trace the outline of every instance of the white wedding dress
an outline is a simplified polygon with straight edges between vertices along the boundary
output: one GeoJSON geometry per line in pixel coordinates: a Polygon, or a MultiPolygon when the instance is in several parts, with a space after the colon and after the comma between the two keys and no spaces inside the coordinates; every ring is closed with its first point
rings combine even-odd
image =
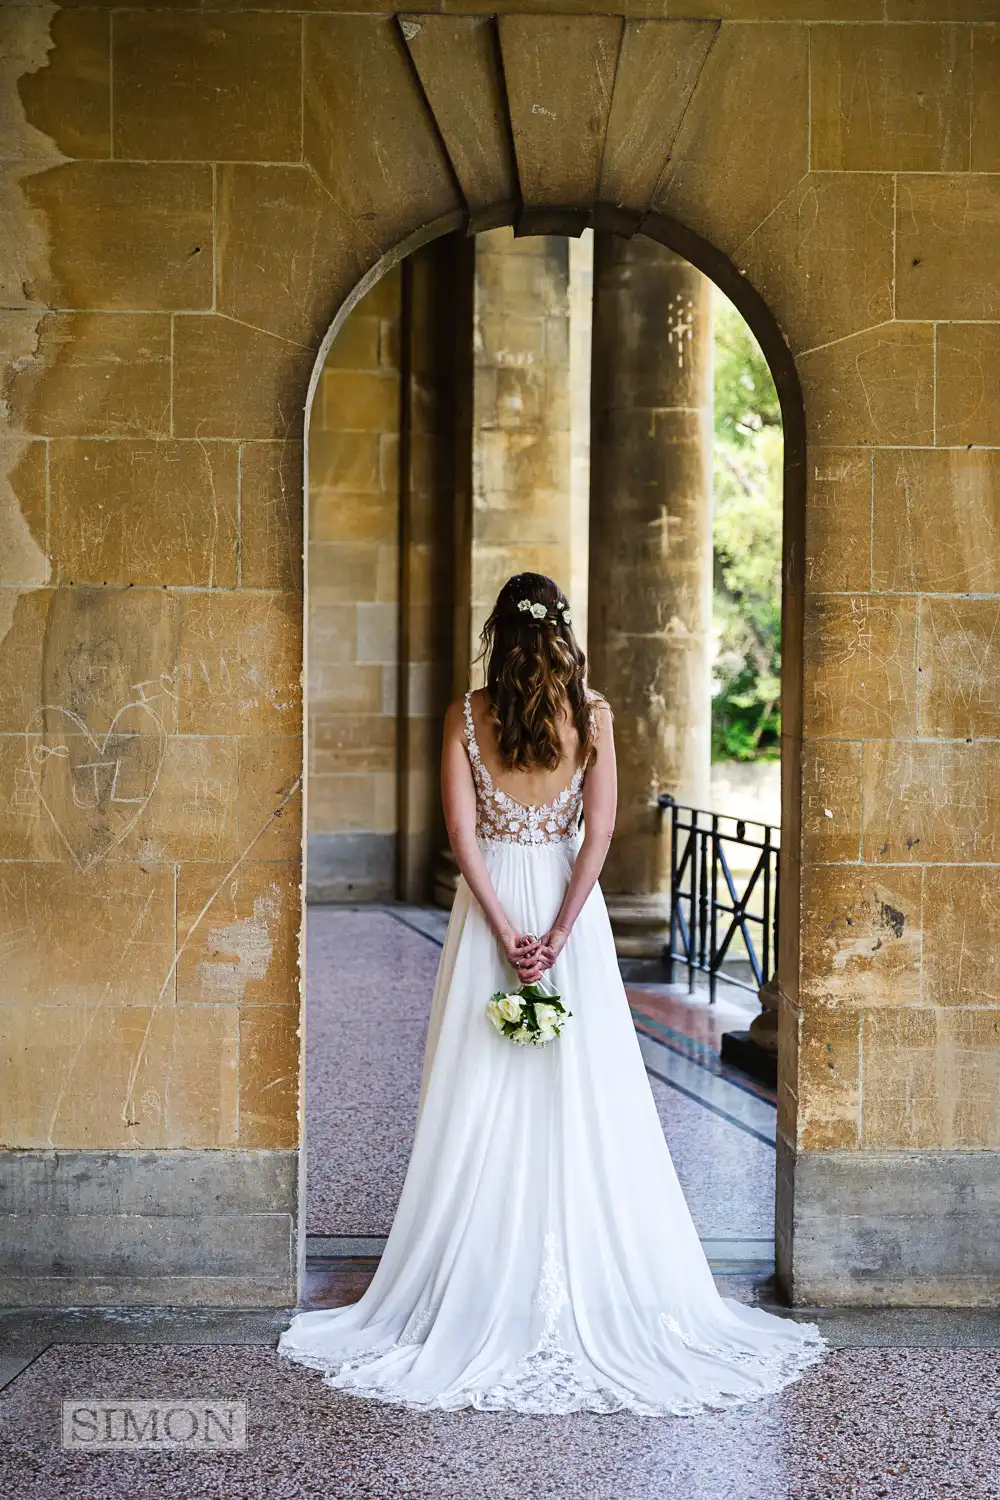
{"type": "MultiPolygon", "coordinates": [[[[325,1373],[329,1386],[419,1410],[472,1408],[542,1414],[626,1411],[643,1415],[689,1415],[762,1397],[780,1389],[818,1359],[823,1345],[817,1330],[719,1296],[671,1162],[633,1028],[602,893],[595,886],[548,978],[573,1014],[559,1039],[543,1047],[518,1047],[497,1033],[484,1012],[491,993],[517,983],[479,906],[460,880],[444,946],[433,1001],[413,1150],[391,1233],[370,1287],[351,1307],[298,1314],[279,1340],[280,1355],[325,1373]]],[[[554,802],[530,809],[495,788],[480,757],[467,695],[466,731],[477,795],[477,836],[502,907],[520,931],[544,933],[558,914],[577,851],[584,769],[554,802]]]]}

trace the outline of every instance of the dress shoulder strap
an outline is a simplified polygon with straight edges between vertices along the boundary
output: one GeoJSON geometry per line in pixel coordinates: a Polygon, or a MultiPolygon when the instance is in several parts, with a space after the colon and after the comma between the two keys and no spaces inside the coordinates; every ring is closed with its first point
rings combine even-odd
{"type": "Polygon", "coordinates": [[[464,704],[465,730],[467,751],[477,786],[485,789],[488,795],[493,789],[492,779],[483,762],[476,737],[471,705],[471,689],[465,693],[464,704]]]}
{"type": "MultiPolygon", "coordinates": [[[[589,711],[588,715],[591,739],[596,739],[597,727],[597,720],[595,708],[596,699],[592,695],[588,695],[589,711]]],[[[593,752],[591,748],[588,752],[583,763],[583,771],[586,771],[592,756],[593,752]]]]}

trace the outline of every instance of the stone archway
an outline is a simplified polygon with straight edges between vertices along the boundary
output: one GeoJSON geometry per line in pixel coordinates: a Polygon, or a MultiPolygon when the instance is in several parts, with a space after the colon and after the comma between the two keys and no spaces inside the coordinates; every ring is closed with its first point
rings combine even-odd
{"type": "Polygon", "coordinates": [[[666,21],[594,15],[413,16],[135,10],[61,11],[5,15],[16,156],[8,253],[6,515],[7,830],[4,918],[15,941],[4,1014],[11,1077],[0,1166],[14,1209],[11,1244],[28,1271],[7,1281],[8,1300],[284,1301],[293,1297],[298,1186],[297,784],[301,765],[299,542],[302,421],[317,352],[355,298],[392,260],[445,229],[514,222],[522,232],[605,228],[661,238],[719,281],[761,337],[783,398],[787,445],[784,879],[778,1253],[781,1278],[795,1301],[983,1300],[997,1291],[985,1225],[1000,1117],[992,1091],[997,1013],[968,997],[952,963],[952,903],[985,916],[958,969],[990,992],[992,868],[989,608],[951,595],[998,588],[989,455],[967,445],[994,442],[996,394],[982,370],[995,310],[989,227],[968,251],[953,228],[973,207],[990,226],[989,37],[963,25],[824,24],[820,0],[797,19],[666,21]],[[984,686],[973,711],[949,657],[983,641],[963,669],[984,686]],[[929,672],[918,704],[917,617],[927,624],[929,672]],[[863,112],[842,84],[864,59],[869,85],[863,112]],[[919,1213],[927,1229],[915,1249],[907,1227],[919,1213]]]}

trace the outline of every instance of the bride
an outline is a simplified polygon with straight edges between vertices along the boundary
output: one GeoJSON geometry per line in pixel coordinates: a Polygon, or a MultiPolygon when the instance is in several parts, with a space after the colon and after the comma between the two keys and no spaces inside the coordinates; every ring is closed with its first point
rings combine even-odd
{"type": "Polygon", "coordinates": [[[352,1307],[298,1314],[279,1340],[280,1355],[325,1373],[330,1386],[420,1410],[469,1408],[555,1414],[581,1411],[689,1415],[775,1393],[818,1358],[823,1344],[815,1326],[795,1323],[719,1296],[676,1177],[649,1087],[620,975],[606,908],[597,881],[611,840],[617,800],[610,706],[586,687],[585,658],[576,642],[566,598],[549,578],[523,572],[505,584],[482,634],[488,685],[450,706],[445,722],[441,784],[449,839],[461,872],[434,992],[413,1150],[391,1233],[369,1289],[352,1307]],[[572,1017],[548,1046],[517,1046],[490,1024],[485,1009],[493,993],[540,980],[560,994],[572,1017]]]}

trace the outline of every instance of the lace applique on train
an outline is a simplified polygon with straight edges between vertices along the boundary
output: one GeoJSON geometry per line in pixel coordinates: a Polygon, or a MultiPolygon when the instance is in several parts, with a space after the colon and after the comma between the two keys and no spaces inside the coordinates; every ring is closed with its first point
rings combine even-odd
{"type": "Polygon", "coordinates": [[[695,1416],[758,1400],[778,1392],[819,1361],[824,1345],[815,1325],[798,1325],[802,1343],[763,1354],[741,1346],[738,1333],[732,1345],[703,1344],[685,1333],[672,1313],[660,1313],[659,1322],[669,1337],[692,1351],[721,1362],[717,1372],[703,1371],[703,1384],[694,1386],[685,1397],[666,1403],[643,1400],[566,1349],[559,1338],[559,1324],[571,1301],[565,1271],[552,1230],[545,1235],[540,1273],[533,1303],[544,1319],[538,1342],[499,1379],[489,1386],[452,1390],[443,1398],[411,1399],[397,1380],[371,1378],[370,1367],[389,1356],[419,1348],[433,1321],[433,1311],[425,1309],[396,1341],[379,1343],[346,1359],[329,1358],[283,1344],[278,1354],[323,1373],[332,1388],[348,1389],[358,1396],[404,1406],[415,1411],[476,1409],[538,1415],[565,1415],[580,1411],[604,1414],[628,1412],[641,1416],[695,1416]],[[761,1381],[757,1390],[727,1379],[729,1372],[741,1367],[752,1372],[761,1381]]]}
{"type": "Polygon", "coordinates": [[[586,764],[577,769],[567,787],[552,801],[536,806],[521,803],[496,786],[483,762],[476,738],[471,707],[471,692],[467,692],[464,700],[467,747],[477,794],[476,836],[481,845],[498,843],[530,845],[568,842],[575,837],[579,825],[586,764]]]}

